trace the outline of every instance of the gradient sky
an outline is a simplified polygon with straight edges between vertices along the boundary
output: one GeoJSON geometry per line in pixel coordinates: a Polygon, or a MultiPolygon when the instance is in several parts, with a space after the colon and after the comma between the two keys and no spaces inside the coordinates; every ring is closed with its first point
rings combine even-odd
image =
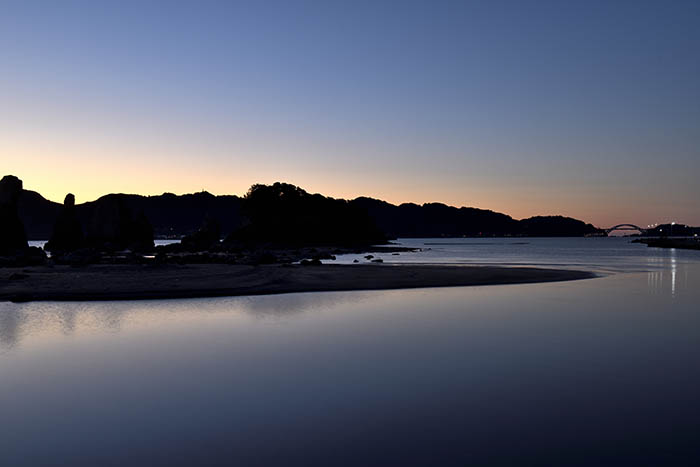
{"type": "Polygon", "coordinates": [[[621,222],[648,223],[670,221],[700,224],[700,1],[460,1],[232,2],[191,1],[133,2],[4,0],[0,17],[0,172],[17,174],[29,188],[57,201],[72,191],[81,203],[109,192],[184,193],[205,189],[215,194],[244,193],[253,182],[289,181],[311,191],[339,197],[373,196],[397,203],[435,201],[497,210],[519,218],[540,214],[567,214],[603,227],[621,222]]]}

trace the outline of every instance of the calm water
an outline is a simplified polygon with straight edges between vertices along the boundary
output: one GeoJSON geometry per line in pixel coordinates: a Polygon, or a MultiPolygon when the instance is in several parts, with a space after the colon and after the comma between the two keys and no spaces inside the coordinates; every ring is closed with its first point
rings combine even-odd
{"type": "MultiPolygon", "coordinates": [[[[419,254],[381,255],[386,261],[465,262],[568,266],[604,272],[601,278],[567,283],[365,292],[322,293],[188,300],[87,303],[0,303],[0,466],[31,465],[475,465],[699,465],[700,453],[700,252],[649,249],[620,239],[544,239],[475,241],[458,239],[419,254]]],[[[418,245],[446,240],[410,240],[418,245]]]]}
{"type": "MultiPolygon", "coordinates": [[[[478,264],[489,264],[515,266],[535,266],[587,270],[604,274],[615,272],[638,272],[668,270],[680,264],[691,263],[700,261],[700,252],[671,249],[667,250],[648,248],[644,245],[632,243],[629,238],[619,237],[609,238],[529,238],[465,239],[401,239],[395,243],[401,246],[421,249],[421,251],[396,254],[386,253],[372,255],[388,263],[478,264]]],[[[356,259],[362,262],[367,262],[363,255],[341,255],[335,262],[351,263],[356,259]]]]}

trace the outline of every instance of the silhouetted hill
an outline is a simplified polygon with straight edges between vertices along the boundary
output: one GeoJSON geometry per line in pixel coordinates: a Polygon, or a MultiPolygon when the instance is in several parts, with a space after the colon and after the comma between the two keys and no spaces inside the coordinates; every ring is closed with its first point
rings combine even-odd
{"type": "Polygon", "coordinates": [[[599,230],[592,225],[579,220],[561,216],[537,216],[519,221],[519,234],[525,236],[537,237],[548,236],[564,237],[569,236],[578,236],[599,233],[599,230]]]}
{"type": "MultiPolygon", "coordinates": [[[[239,227],[242,220],[240,212],[241,198],[236,196],[215,196],[206,192],[178,196],[170,193],[156,196],[129,195],[125,194],[102,196],[100,200],[108,196],[119,196],[133,212],[143,212],[153,226],[154,235],[158,237],[178,237],[196,232],[208,217],[219,220],[223,232],[229,232],[239,227]]],[[[19,215],[23,222],[29,239],[38,240],[49,239],[62,205],[45,199],[36,192],[24,190],[18,204],[19,215]]],[[[76,212],[85,231],[99,200],[76,205],[76,212]]]]}
{"type": "Polygon", "coordinates": [[[518,231],[518,222],[506,215],[488,210],[472,208],[457,208],[438,203],[431,203],[420,205],[409,203],[402,204],[398,206],[376,199],[362,197],[351,201],[351,204],[362,208],[374,219],[380,229],[392,237],[448,237],[471,236],[495,236],[513,234],[518,231]]]}
{"type": "MultiPolygon", "coordinates": [[[[271,186],[254,185],[248,195],[248,199],[236,196],[216,196],[206,192],[182,195],[166,194],[155,196],[114,194],[134,213],[143,213],[152,226],[155,236],[176,238],[194,233],[211,219],[220,223],[222,236],[238,231],[231,239],[266,241],[284,238],[305,242],[342,239],[349,241],[381,237],[449,237],[472,236],[579,236],[599,232],[595,227],[578,220],[559,216],[535,217],[518,221],[507,215],[493,211],[466,207],[458,208],[437,203],[394,205],[384,201],[362,196],[351,201],[312,194],[292,185],[279,183],[271,186]]],[[[61,204],[47,200],[35,192],[24,190],[19,199],[18,210],[29,239],[48,239],[61,209],[61,204]]],[[[77,216],[86,231],[98,200],[76,205],[77,216]]]]}
{"type": "Polygon", "coordinates": [[[18,212],[27,233],[27,237],[31,240],[45,240],[49,239],[52,233],[55,222],[62,208],[61,204],[46,199],[37,192],[27,190],[23,190],[19,198],[18,205],[18,212]]]}
{"type": "MultiPolygon", "coordinates": [[[[155,196],[127,195],[123,194],[119,195],[133,212],[143,212],[152,225],[156,237],[179,237],[196,232],[205,222],[208,218],[215,219],[220,223],[223,232],[229,232],[239,227],[242,220],[240,212],[241,198],[236,196],[216,196],[206,192],[194,193],[196,194],[176,195],[171,193],[155,196]]],[[[78,215],[82,222],[87,222],[91,215],[97,201],[77,205],[78,215]]]]}

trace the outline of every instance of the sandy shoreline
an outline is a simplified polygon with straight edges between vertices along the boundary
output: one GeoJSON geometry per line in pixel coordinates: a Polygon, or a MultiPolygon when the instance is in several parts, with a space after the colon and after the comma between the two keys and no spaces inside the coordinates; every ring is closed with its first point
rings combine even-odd
{"type": "Polygon", "coordinates": [[[594,277],[593,273],[567,270],[479,266],[381,265],[339,265],[301,266],[263,265],[259,266],[209,264],[205,265],[95,265],[79,268],[65,266],[0,269],[0,301],[37,301],[41,300],[68,301],[159,299],[271,294],[320,291],[341,291],[529,283],[574,280],[594,277]]]}

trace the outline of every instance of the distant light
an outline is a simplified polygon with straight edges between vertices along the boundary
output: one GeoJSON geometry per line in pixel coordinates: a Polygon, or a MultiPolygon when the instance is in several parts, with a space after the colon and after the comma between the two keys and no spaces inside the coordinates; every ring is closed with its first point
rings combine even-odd
{"type": "Polygon", "coordinates": [[[671,225],[675,225],[677,223],[675,221],[671,223],[671,225]]]}

